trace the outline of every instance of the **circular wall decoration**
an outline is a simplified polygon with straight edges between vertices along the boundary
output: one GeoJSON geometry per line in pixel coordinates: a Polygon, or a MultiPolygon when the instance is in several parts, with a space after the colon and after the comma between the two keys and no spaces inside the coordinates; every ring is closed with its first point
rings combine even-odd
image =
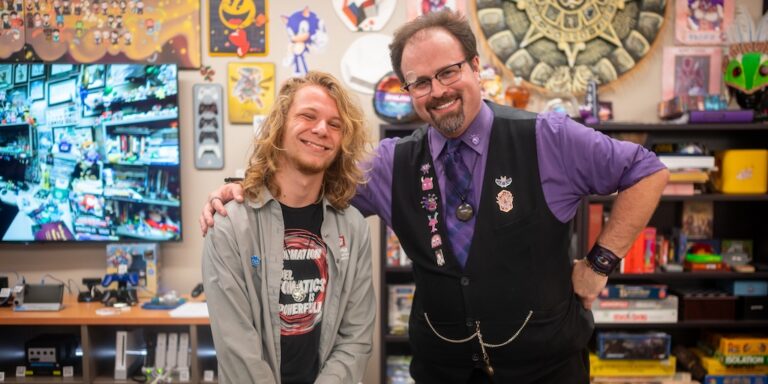
{"type": "Polygon", "coordinates": [[[474,8],[470,11],[480,29],[480,35],[496,63],[509,77],[519,76],[534,85],[551,91],[584,94],[588,80],[595,79],[601,86],[614,81],[634,68],[643,57],[648,54],[664,23],[666,0],[478,0],[467,2],[474,8]]]}

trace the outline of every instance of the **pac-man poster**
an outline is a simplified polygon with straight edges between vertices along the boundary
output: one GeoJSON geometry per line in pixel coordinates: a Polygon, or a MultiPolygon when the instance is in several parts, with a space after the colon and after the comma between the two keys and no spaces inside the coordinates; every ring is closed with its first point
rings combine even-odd
{"type": "Polygon", "coordinates": [[[235,56],[244,57],[250,55],[262,56],[268,53],[267,27],[268,23],[267,14],[268,0],[210,0],[208,12],[209,30],[209,55],[214,56],[235,56]]]}
{"type": "Polygon", "coordinates": [[[252,124],[254,115],[264,115],[268,113],[274,102],[275,94],[275,69],[273,63],[239,63],[235,62],[228,65],[227,81],[228,85],[228,114],[230,123],[252,124]]]}
{"type": "Polygon", "coordinates": [[[53,61],[76,63],[102,63],[125,62],[160,63],[170,62],[178,63],[181,68],[199,68],[201,63],[200,1],[194,0],[115,0],[110,1],[30,0],[22,2],[16,1],[14,10],[4,9],[0,12],[16,16],[11,33],[0,33],[0,59],[53,61]]]}

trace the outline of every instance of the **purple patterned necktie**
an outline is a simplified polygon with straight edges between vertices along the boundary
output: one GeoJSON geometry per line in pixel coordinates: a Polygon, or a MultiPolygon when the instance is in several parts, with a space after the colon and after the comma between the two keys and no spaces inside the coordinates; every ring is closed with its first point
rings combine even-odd
{"type": "Polygon", "coordinates": [[[456,211],[463,202],[471,203],[469,195],[470,191],[471,175],[469,170],[463,160],[460,152],[463,142],[458,139],[452,139],[447,142],[442,159],[446,175],[444,188],[446,199],[444,210],[448,235],[454,253],[461,266],[465,266],[468,255],[472,231],[470,226],[474,224],[474,220],[462,221],[457,218],[456,211]]]}

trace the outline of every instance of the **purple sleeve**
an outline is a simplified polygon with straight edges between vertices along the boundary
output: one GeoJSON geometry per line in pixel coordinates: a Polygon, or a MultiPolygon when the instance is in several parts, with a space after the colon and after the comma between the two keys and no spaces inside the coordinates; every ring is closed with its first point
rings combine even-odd
{"type": "Polygon", "coordinates": [[[568,222],[575,214],[581,198],[586,195],[595,194],[606,195],[629,188],[643,178],[665,168],[654,153],[637,144],[613,139],[602,133],[582,125],[559,113],[546,113],[538,115],[536,127],[536,141],[540,174],[543,190],[547,204],[552,213],[562,222],[568,222]]]}
{"type": "Polygon", "coordinates": [[[395,145],[399,138],[387,138],[381,140],[375,151],[373,158],[369,161],[361,164],[361,168],[366,171],[367,181],[368,182],[358,187],[357,192],[351,203],[355,207],[365,216],[378,215],[386,224],[391,226],[391,210],[393,166],[395,145]]]}

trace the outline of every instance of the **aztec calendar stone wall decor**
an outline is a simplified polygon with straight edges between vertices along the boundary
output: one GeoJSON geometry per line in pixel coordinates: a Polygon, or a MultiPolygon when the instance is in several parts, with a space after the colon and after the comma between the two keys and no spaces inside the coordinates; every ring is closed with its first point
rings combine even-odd
{"type": "Polygon", "coordinates": [[[601,85],[611,83],[633,69],[650,50],[663,25],[666,0],[469,0],[470,12],[480,29],[479,34],[491,53],[496,66],[502,68],[507,77],[519,76],[535,86],[561,93],[583,94],[590,79],[594,79],[601,85]]]}

